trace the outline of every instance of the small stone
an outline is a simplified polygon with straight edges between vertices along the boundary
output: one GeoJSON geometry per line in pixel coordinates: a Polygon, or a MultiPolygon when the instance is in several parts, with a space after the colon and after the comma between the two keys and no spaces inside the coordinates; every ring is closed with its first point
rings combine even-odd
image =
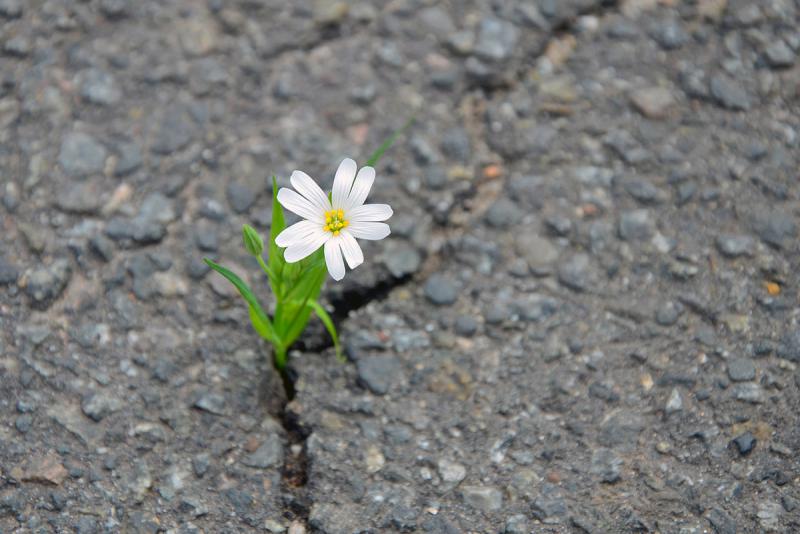
{"type": "Polygon", "coordinates": [[[560,518],[566,515],[568,511],[565,500],[557,491],[557,489],[551,486],[545,485],[544,487],[543,494],[536,498],[532,504],[531,508],[535,517],[544,523],[549,524],[554,524],[560,521],[560,518]]]}
{"type": "Polygon", "coordinates": [[[492,228],[506,228],[520,219],[521,214],[515,203],[506,198],[500,198],[487,210],[486,217],[487,221],[492,228]]]}
{"type": "Polygon", "coordinates": [[[390,523],[398,532],[411,532],[416,530],[418,511],[408,506],[400,505],[393,508],[389,515],[390,523]]]}
{"type": "Polygon", "coordinates": [[[474,51],[481,59],[488,61],[505,61],[514,52],[518,36],[518,32],[515,26],[510,22],[489,16],[481,19],[478,31],[478,36],[474,51]]]}
{"type": "Polygon", "coordinates": [[[402,369],[400,364],[395,357],[384,355],[379,356],[365,357],[358,360],[357,365],[357,369],[360,382],[371,391],[378,395],[383,395],[387,393],[396,380],[398,375],[402,369]]]}
{"type": "Polygon", "coordinates": [[[758,441],[751,432],[747,432],[733,439],[733,443],[736,447],[741,456],[745,456],[749,454],[753,449],[758,441]]]}
{"type": "Polygon", "coordinates": [[[63,465],[59,456],[54,453],[48,453],[43,456],[35,456],[31,458],[20,468],[12,469],[12,475],[22,481],[26,481],[59,485],[66,479],[69,474],[67,470],[63,465]]]}
{"type": "Polygon", "coordinates": [[[579,253],[574,255],[561,265],[558,272],[558,278],[561,283],[567,287],[576,291],[585,291],[589,286],[589,270],[590,258],[588,254],[583,253],[579,253]]]}
{"type": "Polygon", "coordinates": [[[217,45],[219,37],[216,22],[210,17],[198,11],[195,15],[180,21],[172,30],[176,32],[183,49],[188,54],[194,56],[203,56],[212,52],[217,45]]]}
{"type": "Polygon", "coordinates": [[[386,246],[383,255],[383,262],[391,274],[396,278],[403,278],[418,271],[422,261],[422,259],[416,248],[404,240],[391,240],[386,246]]]}
{"type": "Polygon", "coordinates": [[[654,39],[666,50],[673,50],[681,47],[689,41],[689,36],[679,21],[672,19],[659,24],[655,26],[651,34],[654,39]]]}
{"type": "Polygon", "coordinates": [[[315,23],[321,27],[335,26],[341,24],[345,19],[349,13],[350,7],[346,2],[335,0],[316,0],[313,4],[312,16],[315,23]]]}
{"type": "Polygon", "coordinates": [[[458,295],[458,291],[453,281],[444,275],[438,274],[434,274],[429,278],[424,287],[424,292],[429,301],[438,305],[450,305],[456,302],[458,295]]]}
{"type": "Polygon", "coordinates": [[[446,131],[443,135],[441,143],[441,151],[447,156],[455,160],[460,161],[467,160],[470,154],[471,146],[470,138],[465,130],[461,128],[455,128],[446,131]]]}
{"type": "Polygon", "coordinates": [[[796,53],[782,40],[778,40],[767,47],[765,51],[765,57],[769,66],[778,69],[790,68],[794,65],[796,58],[796,53]]]}
{"type": "Polygon", "coordinates": [[[501,323],[509,318],[510,314],[508,308],[504,306],[498,305],[491,305],[484,313],[484,319],[487,324],[496,325],[501,323]]]}
{"type": "Polygon", "coordinates": [[[750,109],[752,104],[751,99],[744,87],[725,74],[719,74],[712,77],[710,84],[710,92],[719,105],[727,109],[743,111],[750,109]]]}
{"type": "Polygon", "coordinates": [[[185,106],[178,104],[173,104],[161,113],[161,119],[157,126],[153,143],[151,148],[153,152],[163,155],[167,155],[178,150],[183,148],[191,142],[195,135],[197,128],[190,116],[189,110],[185,106]]]}
{"type": "Polygon", "coordinates": [[[0,286],[12,284],[16,283],[19,276],[19,272],[17,268],[12,264],[0,256],[0,286]]]}
{"type": "Polygon", "coordinates": [[[675,324],[683,313],[685,308],[679,302],[673,301],[667,301],[657,310],[655,319],[658,324],[662,326],[671,326],[675,324]]]}
{"type": "Polygon", "coordinates": [[[114,251],[114,243],[102,234],[98,234],[89,239],[89,248],[107,263],[113,259],[114,251]]]}
{"type": "Polygon", "coordinates": [[[666,118],[675,102],[674,98],[668,89],[661,87],[652,87],[635,90],[631,93],[631,100],[635,108],[645,117],[658,120],[666,118]]]}
{"type": "Polygon", "coordinates": [[[79,177],[100,173],[104,170],[107,153],[105,148],[90,135],[80,132],[71,132],[62,140],[58,161],[61,167],[68,176],[79,177]]]}
{"type": "Polygon", "coordinates": [[[474,51],[475,41],[475,37],[474,32],[466,30],[450,33],[447,39],[447,46],[455,53],[462,56],[466,56],[474,51]]]}
{"type": "Polygon", "coordinates": [[[201,251],[216,252],[219,247],[219,240],[217,234],[213,229],[206,227],[199,227],[195,234],[195,242],[201,251]]]}
{"type": "Polygon", "coordinates": [[[283,459],[283,445],[280,438],[277,434],[270,434],[265,440],[254,452],[244,457],[241,461],[246,466],[255,468],[264,469],[275,466],[282,465],[283,459]]]}
{"type": "Polygon", "coordinates": [[[728,362],[728,375],[733,382],[742,382],[754,380],[756,375],[756,370],[752,360],[745,358],[737,358],[728,362]]]}
{"type": "Polygon", "coordinates": [[[98,183],[90,181],[76,184],[71,184],[58,190],[55,202],[56,207],[65,212],[74,214],[85,215],[94,215],[100,210],[101,204],[101,200],[99,194],[100,187],[98,183]]]}
{"type": "Polygon", "coordinates": [[[197,477],[203,477],[207,473],[210,466],[210,455],[206,453],[202,453],[195,456],[192,460],[192,466],[195,473],[197,477]]]}
{"type": "Polygon", "coordinates": [[[226,188],[226,196],[230,205],[232,210],[236,213],[242,214],[247,212],[253,205],[257,198],[257,194],[248,187],[247,185],[235,182],[230,182],[226,188]]]}
{"type": "Polygon", "coordinates": [[[529,232],[522,231],[515,234],[515,248],[518,254],[526,260],[530,268],[533,273],[541,276],[551,274],[553,266],[559,257],[559,249],[549,240],[529,232]]]}
{"type": "Polygon", "coordinates": [[[124,176],[133,172],[139,168],[143,162],[141,150],[138,144],[134,142],[119,142],[115,147],[118,157],[114,171],[114,175],[118,177],[124,176]]]}
{"type": "Polygon", "coordinates": [[[757,212],[753,219],[752,224],[753,228],[762,240],[769,245],[779,248],[785,248],[789,247],[796,237],[798,232],[797,224],[794,219],[793,215],[781,210],[768,209],[757,212]]]}
{"type": "Polygon", "coordinates": [[[27,414],[20,415],[15,421],[15,427],[19,432],[24,434],[28,432],[32,427],[33,419],[32,414],[27,414]]]}
{"type": "Polygon", "coordinates": [[[0,13],[3,17],[12,19],[14,18],[18,18],[22,15],[23,11],[23,5],[22,0],[0,0],[0,13]]]}
{"type": "Polygon", "coordinates": [[[792,331],[785,333],[782,338],[777,350],[777,356],[780,358],[791,361],[791,362],[800,363],[800,328],[792,331]]]}
{"type": "Polygon", "coordinates": [[[463,486],[460,491],[462,498],[466,504],[483,512],[495,512],[501,510],[503,505],[503,497],[501,491],[494,487],[480,486],[463,486]]]}
{"type": "Polygon", "coordinates": [[[706,516],[708,520],[714,528],[717,534],[737,534],[738,530],[735,520],[722,510],[718,508],[713,508],[706,516]]]}
{"type": "Polygon", "coordinates": [[[72,273],[72,269],[67,259],[62,258],[55,261],[50,265],[26,272],[25,277],[25,287],[26,293],[38,304],[46,303],[59,297],[69,281],[72,273]]]}
{"type": "Polygon", "coordinates": [[[419,19],[427,30],[436,37],[441,37],[450,34],[456,31],[456,26],[448,12],[440,6],[434,6],[423,9],[418,13],[419,19]]]}
{"type": "Polygon", "coordinates": [[[33,48],[33,44],[31,38],[27,35],[21,33],[10,38],[4,43],[3,50],[6,55],[21,58],[28,56],[31,52],[33,48]]]}
{"type": "Polygon", "coordinates": [[[194,404],[194,407],[215,415],[225,415],[225,400],[223,396],[219,394],[207,392],[207,393],[202,394],[194,404]]]}
{"type": "Polygon", "coordinates": [[[385,465],[385,457],[379,448],[375,445],[371,445],[366,449],[364,457],[366,469],[368,473],[375,473],[381,470],[385,465]]]}
{"type": "Polygon", "coordinates": [[[645,204],[656,204],[662,202],[665,198],[665,194],[657,187],[649,181],[640,179],[633,179],[626,181],[624,186],[626,191],[639,202],[645,204]]]}
{"type": "Polygon", "coordinates": [[[568,236],[571,232],[573,227],[572,222],[568,217],[559,215],[553,215],[545,219],[545,225],[554,235],[562,237],[568,236]]]}
{"type": "Polygon", "coordinates": [[[649,240],[655,232],[655,226],[650,216],[650,212],[645,209],[640,209],[623,212],[620,218],[619,227],[619,234],[622,239],[627,241],[638,240],[649,240]]]}
{"type": "Polygon", "coordinates": [[[504,527],[503,534],[529,534],[531,530],[530,524],[526,516],[522,514],[518,514],[510,517],[506,522],[504,527]]]}
{"type": "Polygon", "coordinates": [[[99,105],[112,105],[116,103],[121,99],[122,95],[114,80],[113,76],[109,73],[93,67],[78,74],[81,97],[87,102],[99,105]]]}
{"type": "Polygon", "coordinates": [[[781,516],[783,511],[780,503],[772,501],[772,502],[767,501],[758,503],[758,510],[756,515],[764,532],[775,532],[778,528],[781,516]]]}
{"type": "Polygon", "coordinates": [[[725,256],[731,258],[736,258],[742,256],[753,256],[755,251],[755,240],[751,236],[743,235],[724,234],[717,237],[716,241],[716,245],[719,251],[725,256]]]}
{"type": "Polygon", "coordinates": [[[680,393],[677,388],[673,388],[670,394],[670,396],[665,406],[665,412],[669,415],[681,411],[683,408],[683,401],[680,393]]]}
{"type": "Polygon", "coordinates": [[[612,450],[607,448],[599,448],[592,453],[591,466],[591,473],[599,477],[602,482],[612,484],[621,479],[621,468],[623,464],[623,460],[612,450]]]}
{"type": "Polygon", "coordinates": [[[467,337],[472,337],[477,330],[478,326],[478,322],[473,317],[469,316],[459,316],[456,320],[454,327],[455,333],[460,336],[467,337]]]}
{"type": "Polygon", "coordinates": [[[463,481],[466,476],[467,472],[466,468],[461,464],[444,459],[440,459],[437,465],[438,472],[443,481],[447,483],[456,485],[463,481]]]}
{"type": "Polygon", "coordinates": [[[118,398],[111,395],[105,391],[101,391],[94,393],[90,393],[84,396],[81,405],[81,409],[86,416],[97,422],[101,421],[105,417],[119,410],[123,407],[123,402],[118,398]]]}
{"type": "Polygon", "coordinates": [[[764,402],[764,397],[762,389],[759,384],[750,382],[751,383],[738,383],[733,389],[733,396],[735,399],[753,404],[759,404],[764,402]]]}
{"type": "Polygon", "coordinates": [[[109,19],[120,19],[126,17],[128,14],[128,8],[129,0],[101,0],[100,7],[101,12],[109,19]]]}

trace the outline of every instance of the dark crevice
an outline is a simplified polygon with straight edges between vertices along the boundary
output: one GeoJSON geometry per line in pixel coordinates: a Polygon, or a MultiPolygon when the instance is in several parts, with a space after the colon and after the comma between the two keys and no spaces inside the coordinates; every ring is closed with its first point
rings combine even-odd
{"type": "MultiPolygon", "coordinates": [[[[281,378],[286,396],[280,404],[279,410],[270,410],[285,430],[288,444],[282,471],[282,488],[284,496],[285,518],[291,521],[298,520],[307,524],[312,503],[306,487],[309,479],[309,461],[305,444],[311,430],[302,425],[298,414],[292,410],[289,405],[295,394],[295,385],[299,375],[289,362],[285,372],[276,373],[281,378]],[[299,452],[293,453],[299,446],[299,452]]],[[[408,283],[412,280],[412,276],[396,277],[388,276],[382,278],[372,286],[351,286],[335,295],[329,295],[330,301],[334,307],[334,311],[331,315],[337,326],[353,311],[363,307],[370,302],[384,299],[394,288],[408,283]]],[[[296,343],[294,348],[306,350],[322,351],[332,346],[331,338],[325,332],[325,336],[314,336],[316,342],[310,344],[304,341],[296,343]]]]}
{"type": "Polygon", "coordinates": [[[381,279],[375,284],[369,287],[361,286],[351,286],[338,293],[329,296],[330,301],[334,309],[332,317],[337,324],[347,318],[350,313],[363,307],[373,301],[382,301],[394,289],[408,283],[412,280],[412,276],[408,275],[398,278],[387,273],[387,276],[381,279]]]}
{"type": "MultiPolygon", "coordinates": [[[[285,373],[280,373],[286,394],[286,400],[282,403],[280,411],[276,416],[286,432],[288,439],[288,449],[282,472],[282,484],[285,497],[285,515],[287,520],[298,520],[307,525],[312,503],[307,487],[309,481],[310,463],[308,458],[306,441],[311,432],[309,428],[302,425],[299,414],[290,409],[289,404],[295,396],[295,386],[298,376],[290,362],[285,373]],[[298,445],[300,450],[296,455],[292,452],[298,445]]],[[[333,308],[331,316],[337,327],[354,311],[362,308],[371,302],[384,300],[393,289],[413,282],[414,276],[395,277],[384,271],[374,284],[367,286],[354,283],[333,292],[328,292],[327,297],[333,308]]],[[[582,10],[553,27],[547,34],[551,37],[573,32],[579,16],[590,15],[601,16],[618,5],[618,0],[608,0],[582,10]]],[[[322,335],[317,335],[297,342],[292,348],[306,351],[321,352],[333,346],[332,341],[326,332],[322,335]]],[[[478,193],[478,188],[474,187],[460,194],[452,207],[460,206],[464,208],[478,193]]],[[[508,91],[507,87],[497,87],[487,93],[508,91]]],[[[312,49],[314,44],[303,48],[312,49]]]]}

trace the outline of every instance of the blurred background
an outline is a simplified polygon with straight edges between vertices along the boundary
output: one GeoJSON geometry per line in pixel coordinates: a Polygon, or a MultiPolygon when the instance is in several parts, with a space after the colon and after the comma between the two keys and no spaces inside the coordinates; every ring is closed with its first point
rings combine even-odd
{"type": "Polygon", "coordinates": [[[789,532],[800,529],[797,474],[800,335],[797,322],[798,132],[800,125],[799,1],[791,0],[420,0],[364,1],[180,0],[0,0],[0,532],[576,532],[789,532]],[[412,115],[417,121],[380,161],[370,200],[393,205],[392,237],[365,246],[366,263],[324,291],[348,351],[349,363],[336,362],[322,327],[314,322],[292,357],[298,397],[289,404],[234,290],[201,261],[211,256],[245,277],[269,305],[268,285],[240,243],[243,222],[269,233],[272,174],[285,186],[292,169],[302,169],[327,187],[344,156],[361,162],[412,115]]]}

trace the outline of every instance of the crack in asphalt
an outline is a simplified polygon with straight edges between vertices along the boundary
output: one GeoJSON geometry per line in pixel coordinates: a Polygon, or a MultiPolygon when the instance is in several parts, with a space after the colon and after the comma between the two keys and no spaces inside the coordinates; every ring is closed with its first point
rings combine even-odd
{"type": "MultiPolygon", "coordinates": [[[[310,459],[307,453],[307,440],[313,431],[309,426],[303,424],[301,416],[286,407],[291,399],[282,408],[279,420],[289,438],[289,453],[282,469],[282,484],[286,494],[286,518],[308,524],[313,501],[307,486],[310,479],[310,459]]],[[[351,312],[359,310],[374,301],[381,301],[395,289],[412,283],[422,273],[428,272],[440,262],[440,252],[434,252],[426,257],[416,276],[412,275],[396,278],[389,275],[371,287],[355,287],[329,298],[333,308],[332,317],[335,323],[342,323],[351,312]]],[[[466,233],[470,227],[469,222],[480,218],[488,207],[488,203],[482,208],[474,209],[470,204],[488,188],[488,194],[492,199],[497,196],[496,180],[484,179],[456,196],[450,210],[464,210],[466,219],[456,224],[442,224],[436,229],[447,233],[450,239],[466,233]]],[[[588,6],[545,32],[544,44],[538,52],[537,57],[545,53],[548,41],[575,31],[578,18],[592,14],[599,17],[614,11],[618,8],[619,0],[609,0],[588,6]]],[[[308,51],[337,37],[337,36],[320,39],[303,47],[294,47],[281,52],[286,53],[299,50],[308,51]]],[[[333,346],[332,340],[326,335],[322,343],[308,349],[323,351],[333,346]]],[[[480,89],[489,94],[507,93],[512,89],[508,87],[480,89]]],[[[290,367],[290,377],[295,385],[299,377],[290,367]]],[[[521,81],[524,73],[518,70],[514,75],[516,83],[521,81]]],[[[469,96],[470,88],[466,88],[458,102],[469,96]]],[[[485,143],[485,130],[476,134],[485,143]]]]}

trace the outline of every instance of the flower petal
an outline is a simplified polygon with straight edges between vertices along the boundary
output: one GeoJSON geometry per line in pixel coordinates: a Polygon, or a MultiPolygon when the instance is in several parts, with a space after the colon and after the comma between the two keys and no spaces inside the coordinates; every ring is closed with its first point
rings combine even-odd
{"type": "Polygon", "coordinates": [[[349,158],[345,158],[338,167],[333,184],[332,195],[332,205],[334,209],[344,209],[350,191],[357,171],[357,165],[355,161],[349,158]]]}
{"type": "Polygon", "coordinates": [[[347,210],[363,205],[375,180],[375,169],[369,166],[365,166],[360,169],[357,174],[350,192],[344,209],[347,210]]]}
{"type": "Polygon", "coordinates": [[[387,237],[390,233],[390,228],[387,224],[379,222],[367,222],[360,221],[356,222],[353,222],[348,226],[347,231],[355,237],[357,238],[369,240],[379,240],[387,237]]]}
{"type": "Polygon", "coordinates": [[[341,250],[340,247],[340,238],[332,238],[325,242],[324,249],[325,258],[328,271],[334,280],[339,281],[345,276],[345,268],[341,250]]]}
{"type": "Polygon", "coordinates": [[[346,229],[340,232],[340,246],[344,256],[350,269],[354,269],[364,261],[363,252],[355,239],[346,229]]]}
{"type": "Polygon", "coordinates": [[[295,170],[290,177],[290,181],[295,190],[312,203],[314,207],[324,212],[330,210],[331,206],[327,196],[315,181],[307,174],[299,170],[295,170]]]}
{"type": "Polygon", "coordinates": [[[286,188],[281,188],[278,193],[277,197],[279,202],[283,207],[299,216],[312,221],[324,222],[324,211],[317,208],[308,200],[293,190],[286,188]]]}
{"type": "Polygon", "coordinates": [[[286,228],[276,236],[275,242],[277,246],[284,248],[305,240],[309,238],[314,233],[321,229],[319,223],[303,220],[286,228]]]}
{"type": "Polygon", "coordinates": [[[294,263],[303,259],[314,253],[317,249],[328,241],[330,237],[330,233],[322,231],[320,227],[319,229],[301,241],[296,242],[284,250],[284,260],[289,263],[294,263]]]}
{"type": "Polygon", "coordinates": [[[387,220],[392,216],[393,212],[392,208],[386,204],[364,204],[348,211],[346,215],[351,222],[378,222],[387,220]]]}

